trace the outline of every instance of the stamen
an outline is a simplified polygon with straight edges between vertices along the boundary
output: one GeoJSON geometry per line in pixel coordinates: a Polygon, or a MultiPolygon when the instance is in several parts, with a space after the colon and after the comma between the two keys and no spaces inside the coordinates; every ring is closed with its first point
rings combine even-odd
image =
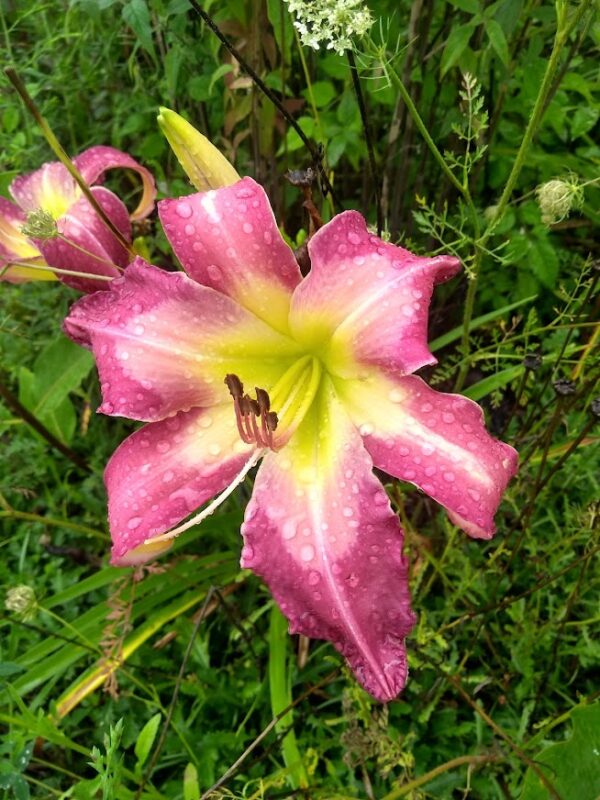
{"type": "Polygon", "coordinates": [[[270,410],[271,402],[267,390],[255,386],[256,400],[244,392],[243,384],[239,377],[233,374],[227,374],[224,381],[233,399],[237,426],[240,437],[245,443],[254,444],[260,447],[266,447],[275,450],[273,435],[278,423],[278,416],[276,412],[270,410]],[[260,417],[260,428],[257,422],[260,417]]]}

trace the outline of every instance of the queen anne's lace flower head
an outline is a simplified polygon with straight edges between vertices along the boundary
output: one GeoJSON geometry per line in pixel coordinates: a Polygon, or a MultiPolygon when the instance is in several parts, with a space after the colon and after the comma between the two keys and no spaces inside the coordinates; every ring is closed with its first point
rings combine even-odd
{"type": "Polygon", "coordinates": [[[352,37],[366,34],[374,22],[369,10],[361,0],[334,0],[330,3],[323,0],[286,0],[289,10],[294,17],[294,25],[299,32],[302,43],[317,50],[325,43],[326,48],[342,54],[352,46],[351,41],[352,37]]]}
{"type": "Polygon", "coordinates": [[[570,175],[564,178],[553,179],[537,187],[536,193],[542,216],[542,221],[547,225],[555,224],[568,217],[572,210],[580,208],[583,204],[583,190],[576,175],[570,175]]]}

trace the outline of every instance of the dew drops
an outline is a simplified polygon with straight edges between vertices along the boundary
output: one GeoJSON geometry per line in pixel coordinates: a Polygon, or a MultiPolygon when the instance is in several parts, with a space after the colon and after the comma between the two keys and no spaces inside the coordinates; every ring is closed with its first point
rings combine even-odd
{"type": "Polygon", "coordinates": [[[169,451],[170,447],[170,443],[166,440],[162,440],[158,442],[156,447],[157,451],[161,453],[165,453],[169,451]]]}
{"type": "Polygon", "coordinates": [[[374,426],[369,423],[364,423],[359,427],[359,431],[362,436],[369,436],[373,434],[374,430],[374,426]]]}
{"type": "Polygon", "coordinates": [[[421,409],[422,413],[430,413],[433,409],[433,407],[431,403],[425,402],[427,403],[422,404],[421,409]]]}
{"type": "Polygon", "coordinates": [[[306,562],[309,562],[313,560],[315,555],[315,550],[313,546],[309,544],[306,544],[301,547],[300,554],[301,559],[306,562]]]}
{"type": "Polygon", "coordinates": [[[219,444],[215,443],[211,443],[208,447],[208,450],[210,454],[214,456],[218,456],[221,451],[221,448],[219,444]]]}
{"type": "Polygon", "coordinates": [[[163,478],[163,482],[167,483],[172,481],[174,477],[174,473],[172,470],[168,470],[164,473],[163,478]]]}
{"type": "Polygon", "coordinates": [[[138,517],[133,517],[128,521],[127,526],[130,530],[134,530],[139,527],[142,521],[142,517],[136,516],[138,517]]]}
{"type": "Polygon", "coordinates": [[[253,232],[254,228],[252,224],[248,222],[244,222],[242,228],[245,233],[249,234],[253,232]]]}
{"type": "Polygon", "coordinates": [[[207,267],[207,271],[208,275],[212,281],[217,282],[221,281],[222,277],[222,270],[216,265],[212,264],[207,267]]]}
{"type": "Polygon", "coordinates": [[[320,581],[321,577],[320,573],[314,570],[312,570],[309,574],[308,579],[308,583],[312,586],[316,586],[320,581]]]}
{"type": "Polygon", "coordinates": [[[398,388],[393,388],[389,393],[389,398],[392,402],[397,403],[401,402],[403,398],[403,392],[398,388]]]}
{"type": "Polygon", "coordinates": [[[452,413],[448,412],[444,412],[442,415],[442,419],[444,423],[450,424],[454,422],[455,421],[455,417],[452,413]]]}
{"type": "Polygon", "coordinates": [[[296,537],[297,531],[297,526],[295,520],[289,519],[283,524],[282,531],[282,535],[285,540],[290,540],[296,537]]]}
{"type": "Polygon", "coordinates": [[[349,506],[345,506],[342,511],[343,515],[344,516],[348,518],[353,516],[354,512],[352,508],[349,506]]]}
{"type": "Polygon", "coordinates": [[[453,472],[449,471],[448,472],[444,472],[443,476],[445,481],[449,483],[450,483],[454,482],[455,478],[455,476],[453,472]]]}
{"type": "Polygon", "coordinates": [[[191,223],[190,225],[189,223],[185,225],[184,230],[185,234],[189,236],[192,236],[195,232],[195,228],[191,223]]]}
{"type": "Polygon", "coordinates": [[[468,487],[467,491],[469,495],[475,502],[479,501],[481,496],[479,492],[476,490],[468,487]]]}
{"type": "Polygon", "coordinates": [[[352,231],[351,230],[348,234],[348,241],[352,244],[356,245],[360,244],[361,240],[361,238],[356,232],[352,231]]]}
{"type": "Polygon", "coordinates": [[[191,217],[192,213],[192,209],[189,203],[185,202],[179,202],[176,206],[175,210],[178,216],[184,219],[191,217]]]}

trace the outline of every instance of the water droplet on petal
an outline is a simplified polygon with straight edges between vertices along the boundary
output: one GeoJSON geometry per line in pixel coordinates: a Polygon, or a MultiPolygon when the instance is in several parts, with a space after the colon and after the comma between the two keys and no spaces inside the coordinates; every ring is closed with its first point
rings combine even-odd
{"type": "Polygon", "coordinates": [[[305,544],[307,545],[303,545],[300,551],[300,556],[303,561],[307,562],[312,561],[315,555],[315,551],[313,546],[309,544],[305,544]]]}
{"type": "Polygon", "coordinates": [[[134,529],[138,528],[142,521],[142,518],[138,516],[139,517],[133,517],[128,521],[127,526],[130,530],[134,530],[134,529]]]}
{"type": "Polygon", "coordinates": [[[189,203],[185,202],[178,202],[175,209],[177,214],[182,218],[186,219],[192,216],[192,209],[189,203]]]}

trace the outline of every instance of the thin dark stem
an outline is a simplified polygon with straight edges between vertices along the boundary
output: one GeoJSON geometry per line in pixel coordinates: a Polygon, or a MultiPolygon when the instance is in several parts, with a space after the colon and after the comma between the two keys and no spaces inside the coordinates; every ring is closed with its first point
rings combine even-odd
{"type": "Polygon", "coordinates": [[[178,698],[181,684],[192,650],[195,640],[201,625],[205,619],[210,602],[217,587],[210,587],[207,593],[199,615],[198,615],[183,657],[175,685],[171,701],[166,714],[160,737],[151,757],[150,762],[136,793],[135,798],[137,800],[142,796],[143,790],[153,772],[165,742],[168,731],[178,698]]]}
{"type": "Polygon", "coordinates": [[[89,472],[90,468],[84,459],[57,438],[28,410],[8,388],[7,386],[0,382],[0,397],[2,397],[8,407],[12,409],[18,416],[39,434],[54,448],[60,452],[72,462],[76,466],[85,472],[89,472]]]}
{"type": "Polygon", "coordinates": [[[241,765],[275,726],[282,719],[295,707],[316,691],[324,686],[328,683],[338,674],[337,668],[325,676],[322,680],[310,687],[295,700],[273,717],[268,724],[246,749],[242,754],[221,777],[218,781],[205,792],[201,796],[200,800],[208,800],[213,794],[217,790],[227,782],[235,773],[241,765]]]}
{"type": "Polygon", "coordinates": [[[354,88],[359,108],[367,148],[369,164],[374,186],[376,204],[377,224],[377,230],[378,236],[381,236],[383,228],[383,219],[380,180],[374,153],[374,149],[370,126],[368,121],[367,112],[359,76],[353,51],[348,49],[347,55],[354,88]]]}
{"type": "Polygon", "coordinates": [[[341,203],[334,190],[328,178],[322,162],[322,157],[319,151],[310,141],[304,132],[279,99],[260,77],[223,33],[210,16],[200,5],[196,0],[189,0],[190,4],[195,12],[199,15],[210,29],[216,36],[263,93],[275,106],[290,126],[294,129],[309,152],[319,171],[321,180],[326,191],[332,198],[336,205],[341,207],[341,203]]]}

